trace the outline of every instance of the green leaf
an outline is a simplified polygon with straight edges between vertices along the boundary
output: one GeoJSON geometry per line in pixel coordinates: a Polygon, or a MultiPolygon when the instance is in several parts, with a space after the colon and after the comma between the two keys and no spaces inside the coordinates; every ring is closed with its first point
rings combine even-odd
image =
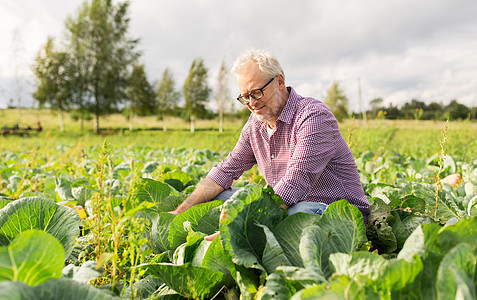
{"type": "Polygon", "coordinates": [[[393,208],[394,209],[398,208],[402,210],[407,209],[411,210],[414,213],[418,212],[423,213],[425,213],[426,203],[423,199],[414,195],[407,195],[405,196],[394,200],[389,203],[389,207],[393,208]]]}
{"type": "Polygon", "coordinates": [[[270,273],[274,272],[278,266],[291,265],[288,259],[285,255],[283,250],[281,246],[274,235],[268,227],[264,225],[258,224],[256,225],[263,228],[266,238],[266,243],[262,259],[262,263],[267,272],[270,273]]]}
{"type": "MultiPolygon", "coordinates": [[[[184,252],[183,263],[187,263],[193,261],[196,255],[196,254],[200,255],[202,255],[197,253],[198,248],[205,243],[209,243],[211,242],[207,241],[204,240],[205,234],[198,232],[192,232],[194,231],[190,232],[189,233],[187,237],[187,241],[184,248],[184,252]]],[[[204,251],[206,250],[204,249],[200,249],[204,251]]]]}
{"type": "Polygon", "coordinates": [[[63,268],[62,273],[62,278],[70,278],[78,282],[86,283],[99,277],[102,276],[102,272],[98,271],[96,267],[98,263],[95,261],[85,261],[79,266],[75,266],[71,264],[63,268]]]}
{"type": "Polygon", "coordinates": [[[65,178],[59,177],[57,178],[56,179],[56,190],[58,194],[58,195],[62,201],[67,201],[74,200],[74,198],[71,189],[71,182],[65,178]]]}
{"type": "Polygon", "coordinates": [[[468,215],[473,217],[477,217],[477,195],[475,196],[469,200],[467,208],[467,213],[468,215]]]}
{"type": "Polygon", "coordinates": [[[90,189],[83,186],[78,186],[80,187],[72,187],[71,189],[72,195],[76,201],[77,201],[78,205],[85,206],[86,201],[91,200],[92,194],[93,196],[93,191],[90,189]]]}
{"type": "Polygon", "coordinates": [[[164,252],[171,249],[169,239],[168,241],[169,230],[174,219],[176,216],[167,212],[160,212],[158,217],[153,220],[152,225],[151,238],[154,248],[154,252],[159,253],[164,252]]]}
{"type": "Polygon", "coordinates": [[[389,261],[387,265],[383,268],[379,270],[380,272],[379,277],[376,281],[378,291],[400,291],[409,285],[413,284],[417,276],[419,275],[423,268],[423,264],[419,256],[414,255],[410,261],[403,259],[397,259],[389,261]]]}
{"type": "Polygon", "coordinates": [[[12,199],[1,196],[0,197],[0,209],[4,208],[7,204],[13,201],[12,199]]]}
{"type": "Polygon", "coordinates": [[[65,257],[68,257],[71,252],[74,245],[74,239],[79,236],[79,228],[81,221],[77,213],[71,208],[57,204],[49,199],[38,197],[29,197],[16,200],[0,210],[0,245],[8,245],[20,232],[31,229],[38,229],[46,231],[58,239],[62,245],[65,251],[65,257]]]}
{"type": "Polygon", "coordinates": [[[167,184],[151,179],[145,178],[141,179],[142,188],[138,191],[136,196],[140,202],[146,201],[156,203],[159,212],[165,212],[174,210],[174,208],[165,200],[167,196],[171,193],[171,188],[167,184]]]}
{"type": "Polygon", "coordinates": [[[147,273],[159,278],[171,288],[184,297],[195,299],[201,299],[210,298],[216,294],[221,289],[224,284],[224,275],[223,273],[200,267],[195,267],[188,263],[179,266],[171,264],[161,263],[163,264],[143,264],[139,267],[147,267],[147,273]]]}
{"type": "Polygon", "coordinates": [[[404,259],[411,260],[414,255],[417,255],[423,258],[425,249],[425,238],[423,230],[421,226],[418,226],[411,234],[405,242],[401,250],[398,254],[397,259],[404,259]]]}
{"type": "Polygon", "coordinates": [[[263,294],[263,299],[289,299],[298,291],[327,281],[318,273],[310,269],[299,268],[297,267],[285,266],[283,267],[278,267],[275,272],[269,275],[263,294]]]}
{"type": "Polygon", "coordinates": [[[460,243],[467,243],[473,247],[477,247],[477,217],[470,218],[464,219],[453,225],[442,228],[439,233],[435,243],[442,253],[446,253],[456,245],[460,243]]]}
{"type": "Polygon", "coordinates": [[[205,268],[217,271],[224,273],[225,277],[224,279],[227,286],[231,286],[236,278],[236,271],[235,266],[230,256],[224,250],[219,238],[215,238],[210,244],[202,260],[201,266],[205,268]]]}
{"type": "Polygon", "coordinates": [[[240,265],[235,265],[236,273],[236,281],[238,286],[240,290],[241,296],[244,299],[255,299],[255,295],[257,294],[259,287],[259,280],[258,280],[260,276],[257,269],[251,268],[247,268],[240,265]]]}
{"type": "Polygon", "coordinates": [[[223,204],[223,201],[217,200],[215,201],[194,205],[184,212],[176,216],[172,222],[170,227],[169,234],[168,238],[172,249],[174,249],[185,242],[189,231],[196,231],[198,224],[199,220],[209,211],[214,208],[223,204]]]}
{"type": "Polygon", "coordinates": [[[406,241],[414,230],[420,225],[435,223],[431,218],[421,216],[411,215],[403,220],[403,221],[398,223],[392,227],[397,243],[397,249],[401,249],[406,241]]]}
{"type": "Polygon", "coordinates": [[[461,243],[450,250],[444,257],[439,267],[436,284],[437,295],[438,299],[474,299],[477,297],[475,287],[477,261],[476,250],[476,246],[472,247],[466,243],[461,243]]]}
{"type": "Polygon", "coordinates": [[[474,218],[463,219],[455,224],[444,227],[434,224],[422,225],[422,230],[424,234],[424,249],[422,259],[424,266],[420,282],[422,294],[429,297],[436,297],[436,287],[435,285],[438,274],[439,267],[445,256],[457,245],[461,243],[467,243],[473,248],[477,247],[477,218],[473,217],[474,218]]]}
{"type": "MultiPolygon", "coordinates": [[[[300,291],[291,298],[291,300],[305,300],[328,299],[339,300],[352,299],[356,299],[353,296],[353,290],[356,289],[356,285],[353,285],[351,280],[346,276],[338,276],[333,278],[329,285],[325,283],[306,288],[300,291]]],[[[366,298],[368,299],[373,299],[372,296],[368,295],[372,297],[366,298]]]]}
{"type": "Polygon", "coordinates": [[[315,226],[310,226],[304,229],[301,239],[299,250],[305,267],[316,271],[322,276],[329,275],[332,273],[328,268],[328,259],[330,255],[334,249],[330,249],[328,245],[331,243],[331,236],[327,230],[318,226],[314,225],[315,226]]]}
{"type": "Polygon", "coordinates": [[[440,191],[438,194],[438,200],[437,219],[444,223],[451,218],[456,218],[460,220],[466,215],[461,209],[459,209],[458,205],[453,198],[444,191],[440,191]]]}
{"type": "Polygon", "coordinates": [[[202,263],[210,245],[211,245],[212,241],[208,241],[204,239],[201,237],[200,243],[193,253],[193,257],[191,261],[192,265],[198,267],[202,267],[202,263]]]}
{"type": "Polygon", "coordinates": [[[189,175],[181,171],[176,170],[164,174],[162,178],[163,178],[164,182],[170,185],[175,189],[180,192],[182,192],[190,183],[192,179],[189,175]]]}
{"type": "Polygon", "coordinates": [[[335,253],[331,254],[329,259],[334,269],[334,275],[345,275],[354,280],[360,282],[360,284],[365,285],[370,282],[375,281],[379,278],[380,272],[388,263],[383,257],[377,254],[369,252],[356,252],[351,254],[339,253],[335,253]]]}
{"type": "Polygon", "coordinates": [[[219,221],[220,215],[222,208],[222,206],[218,206],[213,208],[209,211],[199,220],[197,228],[197,231],[210,235],[218,231],[219,229],[219,221]]]}
{"type": "Polygon", "coordinates": [[[359,244],[367,241],[362,213],[354,206],[350,204],[345,200],[340,200],[329,205],[318,222],[318,226],[308,226],[303,232],[300,244],[300,251],[305,267],[314,268],[318,268],[323,274],[327,276],[331,274],[329,267],[329,255],[338,252],[349,254],[357,250],[359,244]]]}
{"type": "Polygon", "coordinates": [[[20,281],[26,284],[34,286],[42,283],[52,278],[60,278],[64,261],[64,253],[63,248],[56,238],[45,232],[38,230],[28,230],[21,233],[6,247],[0,247],[0,280],[20,281]]]}
{"type": "Polygon", "coordinates": [[[272,230],[284,217],[286,212],[266,193],[262,195],[262,187],[255,185],[249,185],[246,189],[242,189],[238,191],[227,201],[223,204],[222,213],[222,218],[220,221],[220,238],[226,252],[230,254],[234,263],[249,268],[256,268],[265,271],[261,261],[266,242],[266,238],[263,229],[256,225],[259,224],[265,225],[272,230]]]}
{"type": "Polygon", "coordinates": [[[397,240],[393,230],[389,223],[393,223],[396,215],[392,215],[390,206],[378,198],[372,198],[373,204],[371,207],[371,211],[368,217],[368,224],[367,235],[373,246],[375,248],[381,253],[390,253],[394,252],[397,248],[397,240]]]}
{"type": "Polygon", "coordinates": [[[281,246],[291,265],[295,266],[304,267],[302,259],[299,250],[300,239],[304,228],[316,224],[321,217],[321,215],[317,214],[315,215],[303,213],[297,213],[287,217],[281,222],[272,230],[277,240],[281,246]]]}
{"type": "Polygon", "coordinates": [[[0,299],[19,300],[35,300],[39,299],[58,300],[62,300],[66,299],[71,300],[94,300],[99,299],[106,300],[121,299],[105,291],[90,285],[78,282],[65,278],[60,278],[56,279],[52,279],[42,284],[32,287],[19,282],[0,282],[0,299]]]}
{"type": "Polygon", "coordinates": [[[269,300],[273,299],[280,300],[287,300],[291,298],[297,291],[297,290],[286,278],[283,274],[273,273],[268,276],[268,279],[266,285],[265,290],[261,299],[264,300],[269,300]]]}

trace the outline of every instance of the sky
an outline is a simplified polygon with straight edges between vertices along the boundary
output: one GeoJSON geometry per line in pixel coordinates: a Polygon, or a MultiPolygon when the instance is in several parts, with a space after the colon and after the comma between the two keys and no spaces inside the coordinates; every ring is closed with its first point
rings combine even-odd
{"type": "MultiPolygon", "coordinates": [[[[130,22],[129,37],[141,39],[137,48],[143,52],[139,62],[144,64],[150,81],[159,80],[166,66],[173,72],[177,90],[181,89],[193,59],[201,57],[209,71],[209,85],[214,90],[222,60],[230,68],[238,55],[250,48],[264,48],[270,50],[279,60],[285,72],[286,84],[294,87],[298,94],[323,100],[332,82],[337,81],[349,100],[349,108],[356,112],[369,108],[369,101],[380,96],[386,106],[390,104],[399,106],[414,99],[427,103],[436,102],[447,104],[454,99],[468,106],[477,106],[477,0],[297,0],[237,0],[131,0],[129,12],[130,22]]],[[[0,91],[0,108],[5,108],[12,98],[16,104],[18,94],[23,106],[33,106],[31,94],[35,89],[35,82],[31,70],[34,58],[49,36],[53,36],[59,46],[65,39],[65,20],[69,17],[75,18],[83,0],[0,0],[0,91]],[[20,88],[16,90],[15,77],[20,88]]],[[[239,92],[234,76],[230,74],[229,83],[231,104],[239,92]]]]}

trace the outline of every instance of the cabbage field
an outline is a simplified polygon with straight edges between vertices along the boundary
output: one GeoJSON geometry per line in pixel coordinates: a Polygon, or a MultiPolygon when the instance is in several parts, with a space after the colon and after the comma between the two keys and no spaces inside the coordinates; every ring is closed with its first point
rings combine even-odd
{"type": "Polygon", "coordinates": [[[240,188],[229,201],[214,201],[198,205],[177,216],[167,213],[181,203],[213,166],[226,156],[227,152],[178,148],[157,149],[142,145],[115,147],[106,142],[99,146],[87,147],[53,144],[0,153],[0,299],[332,299],[477,299],[477,157],[459,157],[439,152],[422,158],[390,151],[384,153],[362,151],[355,156],[364,189],[371,204],[371,213],[365,226],[361,213],[344,199],[329,206],[322,216],[299,213],[288,217],[286,211],[280,207],[281,200],[253,168],[233,185],[240,188]],[[443,177],[458,172],[463,180],[454,186],[440,181],[443,177]],[[211,242],[203,238],[220,230],[220,235],[211,242]]]}

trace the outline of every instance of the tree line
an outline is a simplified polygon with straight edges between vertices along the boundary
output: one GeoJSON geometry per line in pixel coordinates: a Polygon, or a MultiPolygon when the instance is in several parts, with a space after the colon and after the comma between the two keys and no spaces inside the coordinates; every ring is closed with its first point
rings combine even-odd
{"type": "Polygon", "coordinates": [[[424,102],[413,98],[410,102],[407,102],[399,108],[391,103],[387,106],[383,105],[384,100],[381,98],[375,98],[369,102],[371,109],[367,111],[367,115],[373,118],[400,119],[429,120],[475,120],[476,116],[476,107],[468,107],[454,99],[450,103],[446,105],[436,102],[431,102],[429,105],[424,102]]]}
{"type": "Polygon", "coordinates": [[[384,119],[429,120],[471,120],[475,121],[476,115],[477,107],[470,108],[454,99],[449,104],[445,105],[441,103],[433,102],[426,104],[425,102],[414,99],[404,104],[399,108],[391,103],[385,107],[383,98],[374,98],[369,103],[370,109],[363,113],[351,112],[348,109],[348,99],[339,85],[339,81],[335,81],[327,91],[324,102],[334,114],[339,122],[350,117],[372,119],[384,119]]]}
{"type": "MultiPolygon", "coordinates": [[[[129,20],[128,15],[129,1],[119,2],[108,0],[85,0],[75,15],[65,21],[66,33],[63,40],[57,43],[50,36],[38,52],[33,65],[33,71],[37,84],[36,90],[33,95],[41,107],[50,107],[58,112],[61,130],[64,131],[63,112],[73,112],[81,122],[81,129],[84,129],[84,121],[89,115],[94,115],[94,130],[97,134],[100,129],[99,121],[101,116],[121,111],[129,118],[129,129],[133,131],[133,121],[136,116],[158,115],[163,121],[163,130],[167,130],[166,116],[178,115],[190,121],[191,131],[195,130],[195,119],[209,117],[215,114],[206,109],[207,102],[214,96],[218,110],[220,128],[222,132],[225,104],[229,99],[227,77],[228,71],[223,60],[217,80],[217,91],[212,96],[212,90],[208,85],[208,69],[200,56],[193,61],[181,90],[177,90],[174,76],[169,68],[165,68],[161,78],[153,84],[148,80],[144,65],[137,63],[142,53],[138,48],[139,39],[131,38],[128,34],[129,20]]],[[[448,105],[444,106],[438,103],[426,104],[415,99],[399,108],[391,104],[385,108],[383,98],[377,98],[370,101],[371,108],[363,117],[395,119],[448,119],[453,120],[470,118],[473,110],[454,100],[448,105]]],[[[339,121],[358,114],[349,111],[347,98],[336,80],[327,91],[324,102],[333,112],[339,121]]],[[[242,115],[248,114],[245,108],[242,115]]],[[[472,118],[475,119],[475,107],[472,118]]]]}

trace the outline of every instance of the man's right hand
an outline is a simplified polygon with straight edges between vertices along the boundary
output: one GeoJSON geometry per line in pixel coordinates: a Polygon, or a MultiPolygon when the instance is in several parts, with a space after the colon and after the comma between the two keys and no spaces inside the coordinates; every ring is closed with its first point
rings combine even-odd
{"type": "Polygon", "coordinates": [[[192,206],[201,203],[207,202],[211,200],[225,189],[216,183],[210,178],[206,177],[199,183],[195,189],[188,198],[173,211],[168,212],[175,215],[177,215],[185,211],[192,206]]]}

